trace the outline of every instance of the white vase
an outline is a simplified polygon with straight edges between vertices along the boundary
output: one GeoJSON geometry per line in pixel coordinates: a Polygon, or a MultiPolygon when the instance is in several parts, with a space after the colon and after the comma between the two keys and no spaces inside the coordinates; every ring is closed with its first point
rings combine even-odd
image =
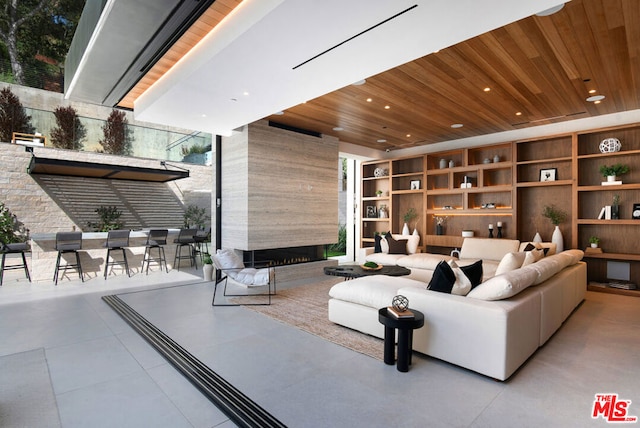
{"type": "Polygon", "coordinates": [[[615,182],[617,177],[614,175],[611,175],[607,176],[607,182],[615,182]]]}
{"type": "Polygon", "coordinates": [[[408,226],[405,222],[402,231],[402,235],[410,235],[410,231],[408,226]]]}
{"type": "Polygon", "coordinates": [[[203,267],[203,276],[205,281],[212,281],[213,279],[213,274],[214,268],[212,264],[204,264],[203,267]]]}
{"type": "Polygon", "coordinates": [[[563,245],[563,236],[559,228],[560,227],[556,225],[553,233],[551,242],[555,244],[556,244],[556,253],[562,252],[564,250],[563,245]]]}
{"type": "Polygon", "coordinates": [[[541,243],[542,241],[542,239],[539,233],[537,231],[532,241],[533,242],[537,243],[541,243]]]}
{"type": "Polygon", "coordinates": [[[412,235],[416,236],[419,235],[419,234],[416,228],[414,228],[412,235]]]}

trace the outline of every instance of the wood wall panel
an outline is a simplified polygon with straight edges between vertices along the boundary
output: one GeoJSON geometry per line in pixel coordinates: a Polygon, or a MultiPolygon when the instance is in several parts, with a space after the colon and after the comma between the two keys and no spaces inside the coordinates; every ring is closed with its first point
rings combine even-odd
{"type": "Polygon", "coordinates": [[[245,127],[242,137],[223,138],[223,153],[236,150],[239,155],[229,154],[223,157],[222,183],[223,189],[223,246],[243,250],[255,250],[296,246],[329,244],[337,241],[338,225],[338,196],[337,192],[338,140],[332,137],[315,137],[268,126],[268,121],[260,121],[245,127]],[[239,159],[245,155],[246,163],[239,159]]]}

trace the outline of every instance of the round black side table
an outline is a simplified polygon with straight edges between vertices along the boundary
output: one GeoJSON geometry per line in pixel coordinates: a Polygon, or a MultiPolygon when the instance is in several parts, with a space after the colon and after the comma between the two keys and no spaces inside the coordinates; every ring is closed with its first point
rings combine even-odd
{"type": "Polygon", "coordinates": [[[419,311],[410,308],[415,317],[409,318],[397,318],[387,313],[387,307],[379,309],[379,322],[383,324],[385,328],[384,337],[384,362],[392,366],[395,362],[394,350],[395,338],[395,330],[398,329],[398,349],[397,370],[401,372],[407,372],[411,363],[413,335],[413,330],[418,329],[424,326],[424,315],[419,311]]]}

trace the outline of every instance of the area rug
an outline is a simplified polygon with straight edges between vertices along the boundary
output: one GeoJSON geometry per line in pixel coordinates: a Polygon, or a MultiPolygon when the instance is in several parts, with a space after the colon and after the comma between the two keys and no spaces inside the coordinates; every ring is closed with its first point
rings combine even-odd
{"type": "Polygon", "coordinates": [[[379,360],[383,361],[383,340],[336,324],[328,320],[328,309],[329,291],[338,279],[332,278],[312,284],[277,291],[270,306],[245,306],[247,308],[265,315],[286,324],[290,325],[334,343],[379,360]]]}
{"type": "Polygon", "coordinates": [[[61,426],[57,405],[50,379],[44,348],[40,348],[32,350],[0,357],[0,427],[42,427],[53,428],[61,426]]]}

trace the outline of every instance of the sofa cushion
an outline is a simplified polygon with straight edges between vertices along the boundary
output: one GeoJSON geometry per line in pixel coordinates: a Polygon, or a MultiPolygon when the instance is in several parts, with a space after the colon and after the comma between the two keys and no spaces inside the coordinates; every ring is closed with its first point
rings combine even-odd
{"type": "Polygon", "coordinates": [[[245,267],[243,262],[241,258],[237,255],[235,251],[231,249],[218,249],[216,253],[216,258],[220,268],[223,269],[241,269],[245,267]]]}
{"type": "Polygon", "coordinates": [[[446,293],[450,294],[452,290],[453,286],[456,281],[456,276],[448,262],[444,261],[438,262],[438,264],[433,274],[432,278],[427,287],[428,291],[429,290],[446,293]]]}
{"type": "Polygon", "coordinates": [[[466,297],[483,300],[500,300],[512,297],[533,284],[538,276],[537,270],[532,269],[536,264],[505,273],[491,278],[473,289],[466,297]]]}
{"type": "Polygon", "coordinates": [[[399,288],[412,287],[425,288],[425,282],[418,281],[403,277],[393,277],[385,275],[372,275],[347,281],[342,281],[333,286],[329,292],[330,297],[337,299],[362,305],[378,309],[392,304],[393,297],[397,296],[399,288]]]}
{"type": "Polygon", "coordinates": [[[406,240],[406,250],[404,254],[413,254],[417,252],[418,247],[420,239],[420,235],[406,235],[392,234],[389,232],[383,235],[380,235],[380,245],[382,253],[390,253],[389,242],[391,240],[398,240],[402,239],[406,240]]]}
{"type": "Polygon", "coordinates": [[[460,259],[473,259],[494,260],[499,262],[506,253],[518,251],[519,244],[519,240],[503,239],[479,238],[465,238],[460,251],[460,259]]]}
{"type": "Polygon", "coordinates": [[[370,254],[366,257],[366,261],[370,261],[385,266],[396,265],[398,261],[407,256],[403,254],[389,254],[384,252],[382,253],[376,253],[370,254]]]}
{"type": "Polygon", "coordinates": [[[389,247],[389,254],[407,254],[407,239],[400,239],[396,240],[392,235],[388,234],[386,237],[389,247]]]}
{"type": "Polygon", "coordinates": [[[504,255],[497,268],[494,275],[499,275],[522,267],[526,255],[524,251],[520,252],[510,252],[504,255]]]}
{"type": "Polygon", "coordinates": [[[439,262],[445,260],[443,261],[455,260],[455,258],[450,256],[427,253],[417,253],[413,254],[407,255],[397,260],[397,264],[410,269],[435,270],[439,262]]]}

